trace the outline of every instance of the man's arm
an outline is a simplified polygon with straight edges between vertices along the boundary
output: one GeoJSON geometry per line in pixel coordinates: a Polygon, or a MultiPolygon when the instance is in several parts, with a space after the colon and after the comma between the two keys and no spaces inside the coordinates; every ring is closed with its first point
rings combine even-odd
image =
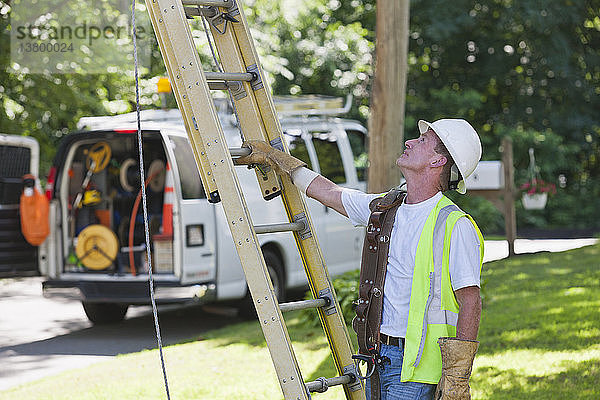
{"type": "Polygon", "coordinates": [[[347,217],[348,216],[342,202],[342,188],[323,176],[320,175],[312,180],[306,189],[307,196],[315,199],[326,206],[332,208],[341,214],[347,217]]]}
{"type": "Polygon", "coordinates": [[[469,286],[457,290],[454,292],[459,306],[459,310],[457,332],[457,339],[476,340],[479,326],[482,306],[479,287],[475,286],[469,286]]]}

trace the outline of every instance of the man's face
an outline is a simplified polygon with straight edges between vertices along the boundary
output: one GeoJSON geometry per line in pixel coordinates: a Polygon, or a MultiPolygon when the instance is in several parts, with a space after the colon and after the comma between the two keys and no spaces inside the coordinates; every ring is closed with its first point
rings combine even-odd
{"type": "Polygon", "coordinates": [[[419,172],[423,171],[431,166],[433,161],[439,160],[440,156],[435,150],[435,148],[439,142],[439,139],[433,130],[430,127],[425,133],[421,134],[418,138],[406,141],[405,145],[406,148],[403,154],[396,160],[396,164],[400,167],[402,171],[409,171],[419,172]]]}

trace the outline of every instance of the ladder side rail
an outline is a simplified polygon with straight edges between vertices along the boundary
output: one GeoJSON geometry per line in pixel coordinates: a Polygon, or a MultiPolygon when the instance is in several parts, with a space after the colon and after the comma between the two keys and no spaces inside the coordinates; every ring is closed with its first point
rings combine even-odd
{"type": "MultiPolygon", "coordinates": [[[[254,90],[255,82],[241,81],[242,89],[231,94],[236,107],[238,120],[245,139],[264,140],[269,137],[269,131],[262,121],[260,109],[256,101],[254,90]]],[[[239,56],[240,52],[235,35],[232,28],[236,23],[220,18],[223,22],[221,26],[215,26],[215,18],[207,18],[211,33],[221,64],[227,73],[246,73],[248,64],[239,56]]],[[[276,174],[271,169],[263,170],[255,169],[262,195],[267,199],[277,196],[281,190],[276,174]]],[[[254,73],[262,80],[262,75],[258,70],[254,73]]],[[[241,14],[235,14],[234,18],[240,21],[241,14]]],[[[227,8],[220,11],[229,11],[227,8]]]]}
{"type": "MultiPolygon", "coordinates": [[[[271,89],[267,80],[264,79],[265,75],[261,65],[259,59],[245,15],[242,11],[239,18],[240,22],[232,24],[235,35],[237,39],[241,54],[246,65],[256,65],[258,74],[262,77],[262,88],[255,91],[256,100],[262,112],[261,117],[267,130],[269,140],[277,139],[281,134],[282,130],[271,94],[271,89]]],[[[238,4],[239,10],[243,9],[242,0],[236,0],[238,4]]],[[[285,142],[282,146],[287,149],[285,142]]]]}
{"type": "Polygon", "coordinates": [[[252,223],[234,168],[219,120],[205,79],[186,19],[182,3],[171,0],[148,0],[147,5],[153,21],[155,31],[161,31],[164,43],[169,41],[173,48],[173,56],[177,65],[181,67],[179,76],[169,76],[174,81],[180,78],[183,84],[174,86],[178,90],[181,85],[185,89],[181,94],[182,99],[190,98],[194,100],[191,104],[192,117],[198,122],[188,134],[193,146],[199,147],[200,140],[205,144],[204,148],[211,163],[212,173],[220,193],[228,222],[246,277],[253,298],[260,302],[257,313],[285,398],[306,400],[310,398],[303,381],[275,295],[257,237],[252,227],[252,223]]]}
{"type": "MultiPolygon", "coordinates": [[[[356,364],[352,358],[353,348],[340,305],[337,299],[324,259],[310,216],[307,213],[305,222],[313,233],[310,237],[303,237],[295,231],[294,236],[301,258],[309,284],[310,289],[314,299],[320,298],[323,293],[329,292],[331,297],[331,307],[327,313],[321,308],[317,309],[322,326],[327,338],[337,372],[341,375],[351,372],[355,372],[356,364]]],[[[283,198],[288,217],[293,218],[293,209],[301,207],[307,209],[304,199],[290,180],[286,177],[282,177],[283,185],[283,198]]],[[[344,391],[347,399],[364,399],[365,395],[360,380],[349,386],[344,384],[344,391]]]]}

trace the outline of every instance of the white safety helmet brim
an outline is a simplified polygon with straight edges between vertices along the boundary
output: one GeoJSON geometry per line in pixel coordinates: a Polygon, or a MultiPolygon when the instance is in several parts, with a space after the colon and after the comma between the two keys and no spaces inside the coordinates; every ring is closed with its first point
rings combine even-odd
{"type": "Polygon", "coordinates": [[[482,149],[480,140],[478,135],[474,128],[464,119],[441,119],[432,123],[422,120],[418,120],[418,129],[421,134],[425,133],[430,127],[445,145],[453,159],[457,168],[460,172],[462,178],[458,183],[456,191],[462,194],[466,194],[466,185],[464,181],[475,169],[481,157],[482,149]]]}

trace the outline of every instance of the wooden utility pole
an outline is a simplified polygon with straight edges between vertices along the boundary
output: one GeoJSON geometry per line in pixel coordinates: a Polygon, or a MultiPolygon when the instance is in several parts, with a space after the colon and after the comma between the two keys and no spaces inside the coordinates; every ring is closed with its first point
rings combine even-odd
{"type": "Polygon", "coordinates": [[[399,184],[401,175],[399,168],[395,165],[395,161],[403,151],[403,131],[404,121],[408,49],[409,21],[409,0],[377,0],[376,9],[376,46],[375,75],[372,89],[370,105],[371,114],[369,122],[369,154],[368,191],[373,192],[385,191],[399,184]]]}

